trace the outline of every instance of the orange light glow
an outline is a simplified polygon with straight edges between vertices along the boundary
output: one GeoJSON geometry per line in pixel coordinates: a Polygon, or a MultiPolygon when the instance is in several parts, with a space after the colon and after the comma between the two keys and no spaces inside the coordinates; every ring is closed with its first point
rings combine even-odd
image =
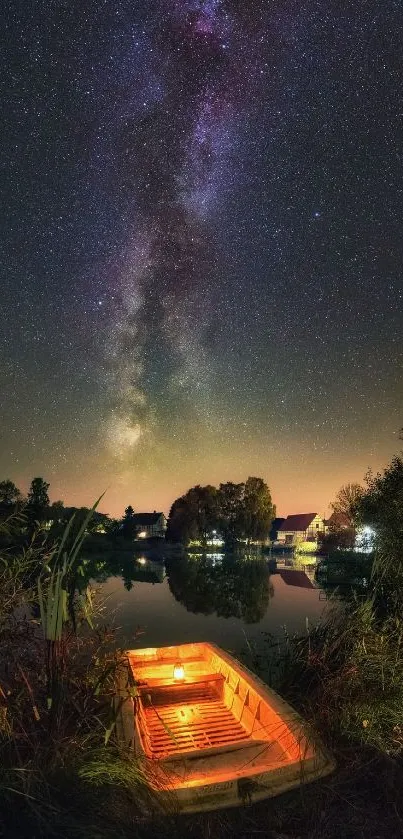
{"type": "Polygon", "coordinates": [[[306,767],[309,778],[320,777],[335,768],[332,760],[315,744],[306,739],[303,722],[292,708],[229,655],[214,645],[204,642],[167,647],[128,651],[131,670],[139,685],[139,702],[136,707],[135,722],[140,751],[153,763],[147,782],[152,789],[175,792],[182,808],[193,811],[215,809],[215,794],[219,795],[220,805],[241,805],[243,800],[238,791],[238,778],[257,778],[257,799],[277,794],[281,790],[296,787],[301,783],[301,766],[306,767]],[[181,759],[179,773],[175,761],[181,759]],[[196,796],[189,794],[193,788],[196,796]]]}
{"type": "Polygon", "coordinates": [[[176,663],[173,670],[173,677],[175,681],[180,681],[184,680],[185,676],[185,672],[184,667],[182,663],[176,663]]]}

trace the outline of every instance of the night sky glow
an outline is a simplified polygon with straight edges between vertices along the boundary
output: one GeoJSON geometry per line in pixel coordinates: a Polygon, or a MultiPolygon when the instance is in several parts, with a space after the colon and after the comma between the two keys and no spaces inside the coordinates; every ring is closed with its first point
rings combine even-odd
{"type": "Polygon", "coordinates": [[[358,0],[354,3],[247,0],[17,0],[0,12],[5,41],[0,75],[4,102],[2,157],[2,266],[0,328],[0,479],[9,477],[25,490],[32,476],[41,475],[51,483],[51,500],[62,497],[66,504],[89,504],[106,488],[103,509],[118,515],[129,502],[137,509],[169,509],[172,500],[192,485],[261,476],[268,480],[279,514],[325,509],[342,482],[361,480],[368,467],[382,468],[398,448],[398,431],[403,423],[403,234],[403,9],[398,0],[358,0]]]}

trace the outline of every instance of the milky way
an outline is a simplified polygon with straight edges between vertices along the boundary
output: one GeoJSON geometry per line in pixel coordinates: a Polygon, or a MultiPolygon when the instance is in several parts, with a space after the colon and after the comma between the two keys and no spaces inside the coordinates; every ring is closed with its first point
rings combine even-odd
{"type": "Polygon", "coordinates": [[[193,484],[245,479],[251,473],[267,479],[280,514],[325,509],[342,482],[361,480],[368,466],[379,470],[397,450],[403,403],[402,174],[403,9],[397,0],[358,0],[353,4],[267,0],[76,0],[17,0],[0,11],[5,46],[1,56],[4,115],[1,172],[3,181],[0,334],[0,471],[24,489],[36,473],[51,481],[51,498],[62,497],[68,503],[90,503],[106,487],[105,508],[117,514],[126,506],[167,509],[174,498],[193,484]]]}
{"type": "Polygon", "coordinates": [[[130,450],[143,443],[152,444],[160,422],[173,431],[181,414],[193,412],[202,423],[217,428],[219,422],[210,381],[211,363],[208,348],[208,334],[211,327],[214,284],[214,248],[207,224],[227,195],[237,171],[233,158],[237,139],[236,123],[239,118],[239,78],[241,61],[244,74],[250,70],[234,44],[237,23],[224,8],[222,0],[210,2],[167,3],[163,9],[164,25],[148,46],[151,55],[156,49],[161,72],[155,87],[164,93],[160,102],[144,102],[147,114],[132,146],[127,149],[133,165],[133,179],[138,207],[134,223],[136,234],[128,247],[121,285],[121,306],[111,326],[107,357],[111,367],[110,388],[115,401],[108,423],[108,442],[113,452],[126,459],[130,450]],[[140,166],[140,178],[135,174],[140,166]]]}

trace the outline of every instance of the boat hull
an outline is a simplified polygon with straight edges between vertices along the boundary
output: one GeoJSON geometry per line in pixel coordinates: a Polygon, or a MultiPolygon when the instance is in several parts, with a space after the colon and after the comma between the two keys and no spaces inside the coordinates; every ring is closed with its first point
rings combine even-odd
{"type": "Polygon", "coordinates": [[[323,777],[333,771],[335,764],[329,754],[295,711],[253,673],[215,645],[206,643],[154,650],[128,651],[129,667],[138,691],[136,698],[126,697],[121,708],[118,730],[119,739],[140,763],[148,784],[158,798],[162,794],[173,809],[183,812],[197,812],[244,805],[277,795],[323,777]],[[188,678],[182,685],[175,685],[169,675],[171,663],[176,659],[183,661],[188,678]],[[211,697],[200,693],[201,686],[210,688],[211,697]]]}

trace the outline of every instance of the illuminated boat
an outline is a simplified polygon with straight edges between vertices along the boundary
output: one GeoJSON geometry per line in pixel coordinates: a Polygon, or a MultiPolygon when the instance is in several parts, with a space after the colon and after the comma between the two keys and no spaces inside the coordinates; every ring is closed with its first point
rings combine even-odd
{"type": "Polygon", "coordinates": [[[194,812],[244,804],[274,796],[305,783],[323,777],[334,769],[333,761],[293,709],[253,674],[227,653],[211,643],[196,643],[171,647],[153,648],[128,651],[129,669],[135,685],[135,699],[125,699],[118,727],[119,736],[143,764],[148,785],[156,792],[171,793],[175,807],[181,811],[194,812]]]}

